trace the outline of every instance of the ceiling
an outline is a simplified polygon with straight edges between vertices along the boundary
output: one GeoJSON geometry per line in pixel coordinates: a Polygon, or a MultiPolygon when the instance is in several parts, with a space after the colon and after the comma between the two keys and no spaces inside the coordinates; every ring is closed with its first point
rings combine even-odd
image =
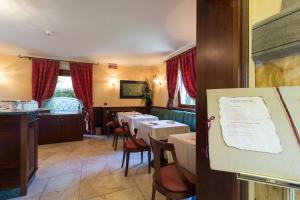
{"type": "Polygon", "coordinates": [[[196,43],[196,0],[0,0],[0,54],[9,55],[16,55],[20,54],[43,57],[91,61],[103,63],[115,63],[120,65],[133,66],[150,66],[162,63],[165,57],[171,53],[181,48],[192,45],[196,43]]]}

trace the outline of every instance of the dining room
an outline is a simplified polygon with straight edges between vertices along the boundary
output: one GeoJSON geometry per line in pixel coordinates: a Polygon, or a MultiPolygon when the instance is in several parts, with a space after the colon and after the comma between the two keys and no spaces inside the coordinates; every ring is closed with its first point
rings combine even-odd
{"type": "Polygon", "coordinates": [[[300,105],[299,68],[300,36],[300,0],[93,0],[89,1],[77,0],[0,0],[0,200],[163,200],[300,200],[300,147],[300,105]]]}
{"type": "Polygon", "coordinates": [[[180,153],[181,141],[191,152],[191,157],[196,155],[196,115],[195,111],[196,79],[196,1],[145,1],[127,0],[123,2],[114,1],[84,2],[79,0],[73,1],[12,1],[0,0],[1,29],[0,40],[0,132],[0,199],[157,199],[174,198],[178,199],[195,198],[196,192],[196,161],[193,157],[192,172],[184,168],[190,179],[187,188],[182,181],[186,175],[181,176],[181,167],[177,169],[185,156],[180,153]],[[150,140],[166,143],[173,134],[179,135],[171,153],[160,153],[156,155],[150,140]],[[167,175],[154,181],[154,173],[167,175]],[[183,31],[170,34],[174,28],[183,31]],[[173,153],[179,154],[173,159],[173,153]],[[168,173],[160,173],[161,169],[168,173]]]}

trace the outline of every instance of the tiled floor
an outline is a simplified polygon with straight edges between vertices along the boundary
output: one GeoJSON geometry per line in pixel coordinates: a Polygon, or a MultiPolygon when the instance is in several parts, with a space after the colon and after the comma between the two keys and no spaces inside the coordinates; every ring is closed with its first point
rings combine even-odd
{"type": "MultiPolygon", "coordinates": [[[[39,168],[33,181],[28,190],[28,196],[16,199],[37,200],[128,200],[147,200],[151,198],[152,180],[152,175],[148,174],[147,167],[147,153],[144,153],[144,163],[140,164],[140,154],[132,154],[130,161],[130,165],[128,177],[124,177],[124,172],[121,167],[122,155],[121,143],[117,151],[113,151],[112,144],[112,140],[105,137],[85,137],[84,141],[58,144],[39,146],[39,168]]],[[[155,199],[166,199],[161,194],[157,193],[155,199]]]]}

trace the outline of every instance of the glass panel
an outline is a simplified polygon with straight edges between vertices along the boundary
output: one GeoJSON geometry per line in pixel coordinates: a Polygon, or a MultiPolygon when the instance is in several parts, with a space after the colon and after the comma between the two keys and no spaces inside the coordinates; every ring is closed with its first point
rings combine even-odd
{"type": "Polygon", "coordinates": [[[179,73],[179,84],[180,96],[180,100],[181,104],[186,105],[195,105],[195,99],[194,99],[188,95],[187,91],[186,90],[183,82],[181,73],[179,73]]]}
{"type": "Polygon", "coordinates": [[[72,81],[70,76],[58,76],[58,79],[55,91],[53,97],[71,97],[75,98],[75,94],[73,88],[72,81]]]}

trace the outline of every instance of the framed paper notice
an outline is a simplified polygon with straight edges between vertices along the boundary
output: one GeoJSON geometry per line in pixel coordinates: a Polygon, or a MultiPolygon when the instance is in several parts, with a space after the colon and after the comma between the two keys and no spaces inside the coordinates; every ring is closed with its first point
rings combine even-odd
{"type": "Polygon", "coordinates": [[[239,149],[263,152],[270,153],[278,153],[282,152],[282,148],[279,139],[277,135],[275,126],[270,116],[268,109],[265,104],[261,97],[222,97],[219,99],[220,113],[220,123],[222,128],[222,132],[225,143],[229,146],[234,147],[239,149]]]}

